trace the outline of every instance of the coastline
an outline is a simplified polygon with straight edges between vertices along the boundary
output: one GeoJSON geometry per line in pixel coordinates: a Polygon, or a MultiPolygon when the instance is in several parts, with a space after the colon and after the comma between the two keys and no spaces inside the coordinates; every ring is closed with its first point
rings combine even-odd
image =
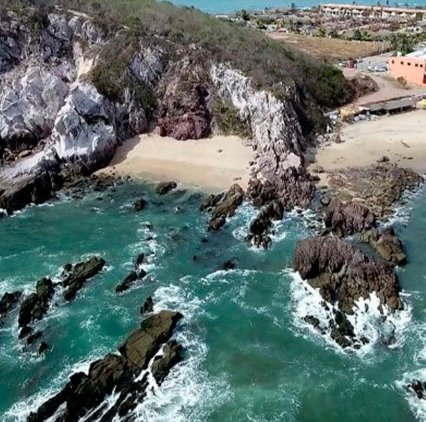
{"type": "Polygon", "coordinates": [[[159,136],[155,134],[137,136],[127,141],[117,149],[115,156],[107,167],[98,171],[97,174],[102,174],[141,179],[148,181],[168,181],[172,180],[185,186],[200,188],[207,192],[216,193],[227,189],[236,182],[246,189],[250,176],[250,163],[255,159],[253,149],[247,145],[243,139],[236,136],[216,136],[199,140],[177,141],[172,138],[159,136]]]}
{"type": "Polygon", "coordinates": [[[426,116],[425,110],[417,110],[412,112],[391,116],[383,116],[373,121],[365,121],[344,125],[340,134],[343,143],[322,144],[314,153],[315,162],[308,167],[310,171],[317,174],[320,179],[319,186],[328,186],[327,175],[336,172],[349,168],[360,168],[375,164],[379,161],[385,160],[415,171],[423,175],[426,171],[426,145],[422,123],[426,116]]]}

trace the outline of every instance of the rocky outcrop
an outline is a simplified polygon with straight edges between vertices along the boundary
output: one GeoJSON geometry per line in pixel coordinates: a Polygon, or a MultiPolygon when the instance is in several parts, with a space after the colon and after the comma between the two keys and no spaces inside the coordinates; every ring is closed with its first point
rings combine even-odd
{"type": "Polygon", "coordinates": [[[75,264],[70,270],[63,281],[62,284],[64,288],[64,298],[66,301],[70,301],[74,299],[79,291],[81,290],[88,280],[98,274],[104,267],[106,263],[105,260],[99,257],[93,257],[86,261],[75,264]]]}
{"type": "Polygon", "coordinates": [[[402,265],[406,263],[406,255],[404,251],[403,245],[399,238],[396,235],[393,228],[389,227],[382,230],[374,229],[364,233],[361,237],[363,241],[369,244],[376,250],[383,259],[395,265],[402,265]]]}
{"type": "Polygon", "coordinates": [[[210,195],[204,200],[200,207],[202,211],[206,210],[211,212],[211,218],[209,222],[208,229],[212,231],[218,230],[226,223],[226,218],[234,215],[238,207],[243,203],[245,195],[243,189],[238,184],[234,184],[228,191],[228,192],[216,195],[210,195]]]}
{"type": "Polygon", "coordinates": [[[337,199],[333,199],[328,206],[324,214],[324,221],[326,228],[338,236],[343,237],[357,233],[361,233],[365,231],[370,230],[375,226],[376,222],[375,215],[366,206],[356,202],[343,203],[337,199]]]}
{"type": "Polygon", "coordinates": [[[138,269],[138,271],[131,271],[119,285],[117,285],[116,289],[116,293],[122,293],[128,290],[134,285],[136,281],[143,279],[147,274],[143,269],[138,269]]]}
{"type": "Polygon", "coordinates": [[[39,407],[37,411],[28,416],[28,422],[40,422],[45,421],[54,415],[62,405],[64,409],[61,419],[69,421],[74,421],[92,412],[89,420],[109,420],[130,418],[131,411],[144,399],[148,385],[148,373],[146,372],[138,379],[142,371],[148,369],[157,383],[161,384],[173,366],[181,360],[182,347],[176,342],[170,339],[182,315],[176,312],[168,311],[162,311],[143,321],[140,328],[133,332],[119,348],[119,354],[108,354],[102,359],[92,363],[87,374],[80,372],[71,376],[69,381],[62,390],[39,407]],[[119,395],[112,407],[103,401],[114,391],[119,395]],[[162,348],[162,354],[155,358],[149,368],[149,362],[162,348]]]}
{"type": "Polygon", "coordinates": [[[1,297],[0,302],[0,322],[1,324],[1,319],[5,318],[11,310],[13,310],[17,305],[19,301],[22,296],[22,291],[14,291],[16,292],[9,293],[7,292],[1,297]]]}
{"type": "Polygon", "coordinates": [[[157,187],[156,189],[156,193],[160,195],[165,195],[173,190],[177,187],[177,183],[173,181],[168,181],[170,182],[160,182],[157,187]]]}
{"type": "MultiPolygon", "coordinates": [[[[261,180],[266,180],[266,190],[274,192],[274,199],[279,199],[285,207],[307,206],[312,198],[315,189],[304,167],[303,152],[307,145],[297,114],[291,102],[280,101],[269,92],[256,90],[253,86],[251,80],[235,70],[223,65],[212,65],[210,72],[210,76],[221,97],[228,100],[238,110],[241,120],[249,122],[253,136],[252,144],[257,151],[258,184],[262,185],[261,180]]],[[[289,85],[288,92],[292,89],[289,85]]],[[[292,96],[291,91],[288,96],[292,96]]]]}
{"type": "Polygon", "coordinates": [[[412,170],[399,167],[395,164],[385,163],[359,168],[350,168],[333,172],[328,175],[328,179],[332,193],[349,198],[353,198],[367,207],[375,214],[377,218],[382,218],[388,216],[393,213],[393,207],[395,203],[399,201],[405,191],[417,188],[423,180],[421,176],[412,170]]]}
{"type": "Polygon", "coordinates": [[[375,259],[366,255],[360,250],[340,239],[332,236],[305,239],[299,242],[296,248],[294,263],[295,270],[314,288],[319,288],[320,294],[327,302],[338,305],[341,311],[347,314],[351,314],[356,301],[360,298],[367,299],[372,293],[376,294],[382,304],[393,310],[401,310],[403,306],[399,295],[400,287],[392,266],[379,259],[375,259]]]}
{"type": "Polygon", "coordinates": [[[30,323],[37,320],[41,320],[47,312],[54,294],[54,287],[52,281],[46,277],[37,282],[36,291],[25,298],[20,307],[18,321],[19,327],[23,328],[29,326],[30,323]]]}

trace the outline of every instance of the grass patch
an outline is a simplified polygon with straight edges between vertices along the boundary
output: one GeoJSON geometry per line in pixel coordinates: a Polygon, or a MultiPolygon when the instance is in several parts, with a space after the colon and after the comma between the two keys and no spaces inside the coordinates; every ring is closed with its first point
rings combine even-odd
{"type": "Polygon", "coordinates": [[[214,96],[213,110],[213,114],[215,117],[217,125],[222,134],[227,135],[236,135],[249,140],[252,136],[252,132],[249,124],[241,119],[237,110],[230,101],[224,100],[217,95],[214,96]]]}

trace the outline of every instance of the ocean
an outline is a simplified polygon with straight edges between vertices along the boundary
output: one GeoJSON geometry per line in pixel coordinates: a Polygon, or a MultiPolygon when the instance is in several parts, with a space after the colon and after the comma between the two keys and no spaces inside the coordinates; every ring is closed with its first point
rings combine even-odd
{"type": "Polygon", "coordinates": [[[22,348],[17,338],[16,310],[5,320],[0,330],[0,421],[5,422],[24,421],[28,414],[62,386],[73,372],[87,369],[90,362],[115,349],[140,321],[139,307],[149,295],[155,302],[154,310],[175,309],[183,313],[184,319],[176,335],[185,348],[185,359],[173,369],[160,389],[149,393],[147,399],[136,409],[137,421],[162,422],[243,422],[247,421],[270,422],[407,422],[426,419],[426,407],[407,393],[404,386],[411,378],[426,371],[426,263],[424,259],[426,232],[426,190],[420,191],[399,208],[394,220],[397,231],[407,248],[409,263],[399,273],[406,310],[393,321],[397,338],[393,348],[383,347],[381,317],[369,311],[359,317],[358,325],[373,342],[357,352],[344,353],[308,327],[300,317],[318,306],[318,297],[290,270],[296,241],[312,234],[313,217],[309,212],[288,214],[275,228],[273,248],[267,251],[253,249],[243,241],[249,223],[257,211],[245,203],[219,233],[206,233],[207,216],[198,211],[202,194],[180,189],[160,199],[149,184],[128,183],[113,190],[89,195],[82,200],[64,199],[24,210],[11,218],[0,220],[0,294],[17,289],[32,292],[39,278],[57,275],[64,264],[77,262],[94,254],[100,254],[107,262],[107,268],[84,287],[74,302],[65,304],[57,297],[40,325],[44,330],[44,340],[52,347],[43,358],[22,348]],[[133,267],[133,260],[142,251],[149,256],[146,268],[149,276],[126,293],[118,296],[113,289],[133,267]],[[134,213],[132,202],[143,195],[149,203],[145,211],[134,213]],[[232,258],[238,266],[229,272],[221,271],[222,263],[232,258]]]}
{"type": "MultiPolygon", "coordinates": [[[[172,0],[171,2],[176,4],[190,7],[192,6],[202,10],[205,12],[214,14],[229,13],[242,10],[242,9],[251,10],[262,10],[266,8],[281,7],[289,7],[294,2],[298,8],[307,8],[317,6],[321,3],[352,3],[352,1],[334,0],[326,0],[322,2],[315,0],[297,0],[293,2],[292,1],[278,0],[213,0],[172,0]]],[[[402,7],[407,6],[413,7],[420,6],[426,6],[426,0],[410,0],[407,2],[400,2],[390,1],[390,6],[398,5],[402,7]]],[[[356,4],[369,5],[377,5],[377,1],[371,0],[357,0],[356,4]]],[[[380,3],[385,4],[385,0],[380,3]]]]}

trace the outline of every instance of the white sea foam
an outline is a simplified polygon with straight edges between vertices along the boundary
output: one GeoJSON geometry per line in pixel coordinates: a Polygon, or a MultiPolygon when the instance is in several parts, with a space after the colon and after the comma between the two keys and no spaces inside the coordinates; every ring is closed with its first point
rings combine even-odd
{"type": "MultiPolygon", "coordinates": [[[[346,316],[354,328],[355,338],[359,340],[363,337],[369,340],[367,344],[359,344],[359,349],[348,347],[345,351],[354,352],[359,355],[365,355],[371,353],[378,344],[385,345],[390,348],[397,348],[403,346],[405,339],[405,335],[412,317],[412,307],[408,301],[404,300],[404,310],[393,312],[386,306],[382,306],[380,311],[380,300],[374,292],[367,300],[361,298],[355,303],[353,315],[346,316]]],[[[325,302],[317,289],[312,288],[307,282],[303,281],[298,273],[287,271],[292,279],[291,290],[294,314],[294,325],[303,330],[307,328],[317,336],[321,335],[328,344],[335,346],[338,350],[342,350],[330,336],[331,332],[329,324],[333,318],[334,312],[338,310],[338,306],[325,302]],[[309,315],[317,318],[320,322],[320,331],[304,321],[304,317],[309,315]]]]}

